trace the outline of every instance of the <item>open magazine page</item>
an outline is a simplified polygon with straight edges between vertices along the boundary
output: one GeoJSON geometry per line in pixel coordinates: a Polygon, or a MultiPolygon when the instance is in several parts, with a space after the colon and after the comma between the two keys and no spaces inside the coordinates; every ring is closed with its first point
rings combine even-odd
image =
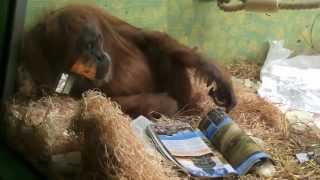
{"type": "Polygon", "coordinates": [[[219,153],[209,146],[208,146],[207,142],[209,142],[202,133],[201,131],[197,130],[193,130],[189,124],[183,123],[179,123],[175,124],[150,124],[147,128],[147,134],[149,135],[159,151],[166,157],[170,160],[174,162],[180,167],[187,173],[193,176],[200,177],[223,177],[232,175],[236,174],[236,172],[231,165],[226,162],[219,153]]]}

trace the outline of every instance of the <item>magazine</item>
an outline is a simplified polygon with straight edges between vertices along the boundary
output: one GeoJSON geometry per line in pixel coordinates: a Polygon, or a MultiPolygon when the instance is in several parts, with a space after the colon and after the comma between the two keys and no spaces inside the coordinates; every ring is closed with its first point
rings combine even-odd
{"type": "Polygon", "coordinates": [[[265,163],[268,164],[273,172],[273,162],[271,156],[263,151],[251,138],[242,131],[238,127],[227,114],[219,110],[214,110],[208,113],[208,118],[202,121],[197,129],[192,128],[189,124],[181,122],[169,123],[155,123],[146,118],[142,115],[131,122],[132,126],[135,130],[140,138],[144,140],[145,144],[147,150],[157,150],[166,158],[173,162],[187,174],[194,177],[201,178],[213,178],[243,175],[265,163]]]}
{"type": "Polygon", "coordinates": [[[158,150],[162,154],[167,158],[172,161],[178,166],[185,172],[190,175],[196,177],[211,178],[231,176],[232,175],[236,175],[237,173],[233,167],[224,160],[222,156],[210,146],[209,142],[200,130],[195,130],[188,124],[182,123],[166,125],[168,124],[150,124],[147,128],[147,133],[152,140],[158,150]]]}

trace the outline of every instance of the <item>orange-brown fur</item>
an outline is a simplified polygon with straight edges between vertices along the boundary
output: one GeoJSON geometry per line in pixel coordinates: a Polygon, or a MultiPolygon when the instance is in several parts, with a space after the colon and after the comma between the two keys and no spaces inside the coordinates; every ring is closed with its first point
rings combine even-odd
{"type": "Polygon", "coordinates": [[[209,93],[215,102],[229,110],[235,106],[236,100],[230,78],[219,66],[210,59],[198,53],[193,49],[181,44],[165,33],[144,30],[133,26],[117,18],[110,15],[103,10],[93,6],[77,5],[72,5],[52,12],[47,15],[37,24],[32,29],[26,33],[23,51],[23,63],[30,72],[35,82],[41,87],[45,87],[50,90],[54,89],[56,80],[60,73],[68,70],[76,56],[72,50],[76,43],[75,37],[82,25],[89,22],[93,22],[97,28],[102,32],[104,48],[104,50],[108,51],[112,59],[112,77],[110,81],[106,83],[93,81],[83,78],[79,79],[71,95],[78,95],[88,89],[98,88],[115,101],[119,103],[123,111],[134,117],[141,114],[146,115],[151,111],[158,111],[165,114],[170,115],[174,114],[178,109],[190,103],[192,94],[190,80],[186,69],[192,68],[196,70],[198,76],[207,80],[208,85],[215,81],[217,89],[212,89],[209,93]],[[68,30],[61,29],[62,25],[68,27],[68,30]]]}

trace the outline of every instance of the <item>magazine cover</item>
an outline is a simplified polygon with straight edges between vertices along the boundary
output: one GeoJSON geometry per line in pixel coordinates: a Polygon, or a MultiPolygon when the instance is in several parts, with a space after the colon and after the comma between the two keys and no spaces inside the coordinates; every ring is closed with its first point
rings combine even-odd
{"type": "Polygon", "coordinates": [[[211,178],[216,177],[224,177],[233,175],[237,174],[233,167],[225,161],[221,155],[210,146],[209,141],[205,137],[201,131],[192,129],[191,125],[184,123],[178,123],[176,124],[150,124],[147,128],[147,134],[149,135],[159,151],[167,158],[172,161],[186,172],[192,176],[199,177],[211,178]]]}

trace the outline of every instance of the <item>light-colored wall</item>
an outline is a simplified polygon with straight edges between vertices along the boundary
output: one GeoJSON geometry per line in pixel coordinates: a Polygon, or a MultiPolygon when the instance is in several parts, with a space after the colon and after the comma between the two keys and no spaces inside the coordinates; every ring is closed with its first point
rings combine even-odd
{"type": "MultiPolygon", "coordinates": [[[[267,42],[269,40],[284,39],[288,47],[294,50],[298,53],[308,53],[313,52],[309,45],[311,28],[314,19],[320,12],[319,10],[303,11],[283,11],[276,13],[258,13],[248,12],[226,13],[218,9],[215,1],[193,0],[29,0],[27,20],[27,25],[32,24],[33,20],[48,8],[56,8],[68,3],[90,3],[99,5],[104,7],[114,15],[119,17],[137,26],[151,29],[155,29],[167,32],[182,42],[192,46],[198,46],[200,50],[222,62],[228,62],[244,60],[263,61],[268,47],[267,42]]],[[[320,48],[320,34],[320,17],[318,22],[314,26],[314,35],[313,39],[315,46],[320,48]]]]}

